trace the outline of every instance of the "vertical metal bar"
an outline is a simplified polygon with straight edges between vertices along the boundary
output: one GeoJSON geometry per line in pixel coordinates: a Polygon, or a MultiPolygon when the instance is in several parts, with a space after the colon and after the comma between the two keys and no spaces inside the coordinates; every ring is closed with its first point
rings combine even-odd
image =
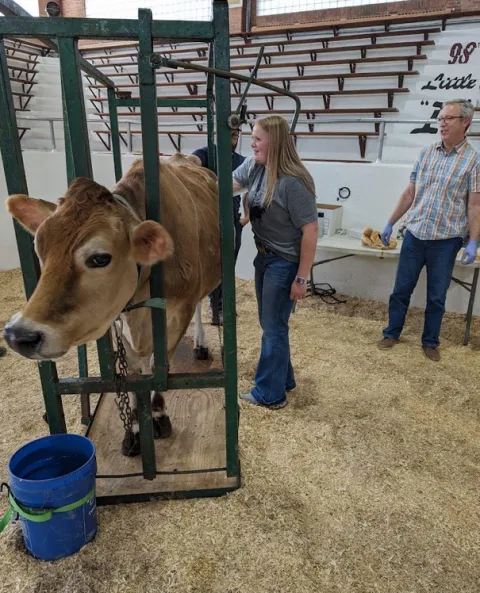
{"type": "Polygon", "coordinates": [[[384,144],[385,134],[385,130],[386,122],[381,120],[380,125],[379,136],[379,140],[378,153],[376,162],[382,162],[384,144]]]}
{"type": "MultiPolygon", "coordinates": [[[[214,140],[214,107],[215,103],[214,96],[214,75],[210,71],[207,75],[206,95],[207,103],[207,136],[208,160],[209,168],[216,171],[216,154],[214,140]]],[[[208,67],[213,68],[213,46],[212,42],[209,46],[209,52],[208,67]]]]}
{"type": "Polygon", "coordinates": [[[83,87],[80,69],[77,58],[77,41],[72,38],[58,38],[58,45],[61,74],[65,138],[65,146],[67,173],[69,184],[75,177],[82,176],[93,178],[88,135],[88,129],[86,119],[83,87]]]}
{"type": "MultiPolygon", "coordinates": [[[[239,475],[238,448],[238,423],[236,333],[235,288],[234,245],[231,142],[228,121],[231,111],[230,80],[215,76],[217,169],[219,180],[221,247],[222,259],[223,310],[224,320],[223,330],[224,340],[225,388],[226,430],[226,463],[228,476],[239,475]]],[[[214,42],[214,60],[215,68],[226,70],[230,68],[228,5],[227,0],[214,0],[213,13],[215,35],[214,42]]]]}
{"type": "Polygon", "coordinates": [[[152,417],[151,408],[150,391],[142,391],[136,392],[139,429],[143,471],[143,475],[145,479],[153,480],[156,476],[156,467],[152,417]],[[152,443],[153,445],[153,454],[152,451],[152,443]]]}
{"type": "Polygon", "coordinates": [[[111,133],[111,143],[114,163],[115,177],[117,182],[122,178],[122,169],[120,143],[119,130],[118,116],[115,92],[114,88],[108,88],[107,91],[108,98],[111,133]]]}
{"type": "MultiPolygon", "coordinates": [[[[82,345],[77,348],[77,353],[79,372],[79,378],[88,378],[88,362],[86,345],[82,345]]],[[[89,424],[91,418],[90,399],[90,394],[81,394],[80,398],[81,400],[81,420],[82,424],[87,425],[89,424]]]]}
{"type": "Polygon", "coordinates": [[[56,140],[54,128],[54,122],[53,120],[49,120],[50,135],[52,144],[52,150],[55,151],[57,147],[56,144],[56,140]]]}
{"type": "Polygon", "coordinates": [[[475,298],[478,281],[479,273],[479,269],[477,266],[474,270],[471,288],[470,289],[470,294],[467,311],[466,318],[466,326],[463,345],[468,345],[469,340],[473,309],[475,298]]]}
{"type": "MultiPolygon", "coordinates": [[[[156,72],[149,62],[153,49],[152,22],[152,12],[148,9],[139,9],[139,45],[138,64],[144,172],[145,182],[146,208],[147,218],[161,222],[160,193],[160,177],[156,77],[156,72]]],[[[153,369],[154,379],[159,381],[158,389],[167,390],[167,366],[166,319],[165,310],[152,309],[153,341],[154,360],[153,369]]],[[[144,401],[142,412],[139,408],[139,417],[143,416],[143,430],[140,424],[140,434],[142,449],[143,472],[145,478],[149,478],[156,470],[155,449],[153,440],[151,406],[144,401]]],[[[164,297],[164,267],[161,263],[152,267],[150,281],[150,289],[152,297],[164,297]]],[[[143,394],[137,394],[138,402],[142,401],[143,394]]]]}
{"type": "MultiPolygon", "coordinates": [[[[152,29],[152,14],[150,9],[139,9],[139,49],[138,64],[140,87],[140,98],[142,137],[147,219],[161,222],[160,193],[160,175],[156,79],[155,71],[150,64],[150,57],[153,52],[152,29]]],[[[167,369],[166,319],[164,310],[152,309],[152,318],[154,334],[154,372],[155,378],[163,382],[163,386],[158,388],[165,390],[167,386],[166,377],[167,369]]],[[[164,291],[164,269],[163,264],[158,264],[152,267],[150,281],[151,295],[157,297],[163,297],[164,291]]]]}
{"type": "MultiPolygon", "coordinates": [[[[70,183],[77,177],[82,176],[93,178],[88,132],[85,108],[84,94],[80,67],[78,61],[77,40],[70,38],[58,38],[58,46],[61,74],[65,137],[65,146],[67,173],[68,182],[70,183]]],[[[97,341],[97,348],[102,379],[113,380],[115,376],[115,368],[110,331],[104,337],[97,341]]]]}
{"type": "Polygon", "coordinates": [[[133,146],[131,128],[131,123],[129,120],[127,123],[128,144],[128,149],[129,153],[132,153],[133,151],[133,146]]]}
{"type": "MultiPolygon", "coordinates": [[[[5,51],[4,41],[0,38],[0,112],[3,118],[0,127],[0,145],[7,188],[9,194],[28,194],[28,190],[21,148],[5,51]]],[[[55,364],[50,362],[42,362],[38,364],[44,399],[51,433],[57,433],[66,432],[66,428],[61,397],[56,395],[56,384],[58,378],[55,364]]],[[[35,289],[40,274],[38,260],[34,251],[32,237],[14,220],[14,225],[24,284],[27,300],[31,296],[35,289]]]]}

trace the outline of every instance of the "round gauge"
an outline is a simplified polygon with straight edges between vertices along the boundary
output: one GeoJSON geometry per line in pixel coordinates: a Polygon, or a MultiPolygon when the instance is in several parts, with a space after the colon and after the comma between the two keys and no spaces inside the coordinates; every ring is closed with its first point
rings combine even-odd
{"type": "Polygon", "coordinates": [[[347,187],[340,187],[338,191],[339,198],[343,199],[347,199],[349,198],[351,193],[349,188],[347,187]]]}

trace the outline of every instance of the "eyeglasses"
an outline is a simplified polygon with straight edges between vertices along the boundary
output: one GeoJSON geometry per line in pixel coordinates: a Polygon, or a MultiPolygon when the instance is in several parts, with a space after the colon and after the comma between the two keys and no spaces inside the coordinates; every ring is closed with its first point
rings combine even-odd
{"type": "Polygon", "coordinates": [[[448,116],[442,117],[442,116],[437,118],[437,122],[441,123],[443,121],[447,122],[445,123],[449,123],[454,119],[464,119],[464,117],[462,116],[448,116]]]}

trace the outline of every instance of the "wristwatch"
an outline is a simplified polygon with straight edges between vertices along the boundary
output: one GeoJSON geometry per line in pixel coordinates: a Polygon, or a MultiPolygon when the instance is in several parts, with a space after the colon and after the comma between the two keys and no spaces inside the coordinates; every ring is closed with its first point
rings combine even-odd
{"type": "Polygon", "coordinates": [[[306,283],[306,279],[302,277],[296,277],[295,281],[297,281],[295,282],[301,285],[304,285],[306,283]]]}

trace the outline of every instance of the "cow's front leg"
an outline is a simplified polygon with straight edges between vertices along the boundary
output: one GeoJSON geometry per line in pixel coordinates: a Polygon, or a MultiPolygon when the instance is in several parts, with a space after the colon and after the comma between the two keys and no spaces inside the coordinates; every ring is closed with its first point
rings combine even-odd
{"type": "Polygon", "coordinates": [[[132,426],[132,431],[125,431],[124,438],[122,444],[122,454],[125,456],[135,456],[139,455],[141,451],[140,446],[139,424],[138,419],[138,413],[136,395],[132,392],[129,396],[131,412],[132,426]]]}
{"type": "Polygon", "coordinates": [[[151,402],[154,434],[154,438],[168,438],[172,433],[172,426],[168,415],[166,414],[165,401],[162,393],[152,391],[152,397],[151,402]]]}

